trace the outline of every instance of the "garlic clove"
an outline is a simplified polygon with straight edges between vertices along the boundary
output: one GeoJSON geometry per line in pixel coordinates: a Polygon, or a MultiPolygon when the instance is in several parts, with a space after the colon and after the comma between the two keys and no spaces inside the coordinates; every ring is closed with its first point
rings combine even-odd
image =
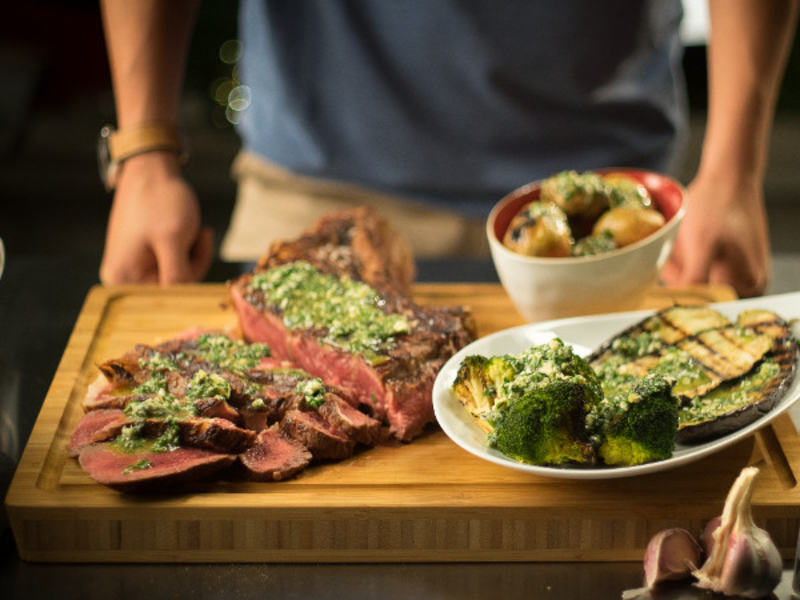
{"type": "Polygon", "coordinates": [[[691,534],[686,529],[674,528],[658,532],[649,542],[645,552],[644,567],[646,588],[651,589],[659,583],[666,581],[686,579],[690,577],[701,561],[702,555],[702,549],[691,534]]]}
{"type": "Polygon", "coordinates": [[[713,534],[719,526],[721,522],[721,516],[717,516],[709,521],[703,531],[700,537],[700,543],[706,556],[710,555],[712,553],[714,546],[713,534]]]}
{"type": "MultiPolygon", "coordinates": [[[[754,466],[743,469],[731,488],[718,526],[710,532],[712,550],[702,568],[693,573],[698,580],[697,587],[729,595],[736,595],[747,598],[759,598],[770,594],[780,581],[782,572],[782,561],[776,546],[766,531],[756,526],[752,519],[751,502],[755,479],[759,472],[754,466]]],[[[710,523],[705,532],[713,527],[710,523]]]]}

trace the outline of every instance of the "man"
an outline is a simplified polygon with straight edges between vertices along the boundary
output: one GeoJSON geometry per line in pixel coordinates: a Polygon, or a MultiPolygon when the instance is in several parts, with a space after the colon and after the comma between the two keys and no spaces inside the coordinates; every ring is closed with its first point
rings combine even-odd
{"type": "MultiPolygon", "coordinates": [[[[678,70],[680,0],[531,3],[371,1],[243,0],[241,28],[245,48],[244,83],[253,87],[253,103],[241,128],[245,149],[237,163],[241,192],[222,251],[236,256],[235,234],[263,236],[263,249],[276,234],[290,235],[328,208],[362,202],[373,204],[411,238],[420,255],[461,254],[485,243],[480,225],[491,203],[516,186],[566,168],[630,166],[668,170],[678,154],[686,114],[678,70]]],[[[770,249],[763,197],[763,180],[775,102],[796,24],[798,0],[714,0],[710,1],[709,114],[700,169],[689,187],[690,205],[664,278],[671,283],[729,282],[742,297],[762,294],[769,280],[770,249]]],[[[117,180],[101,274],[103,282],[182,282],[202,279],[211,261],[213,240],[202,224],[196,196],[181,175],[178,148],[170,141],[124,160],[117,180]]],[[[197,2],[103,0],[103,8],[120,135],[154,123],[168,139],[177,124],[182,72],[197,2]]]]}

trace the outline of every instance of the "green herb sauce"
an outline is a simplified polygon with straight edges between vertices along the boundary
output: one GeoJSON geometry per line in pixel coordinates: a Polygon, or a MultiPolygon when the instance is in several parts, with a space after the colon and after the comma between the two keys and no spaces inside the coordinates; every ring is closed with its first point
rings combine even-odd
{"type": "Polygon", "coordinates": [[[252,290],[262,293],[269,305],[280,311],[285,325],[292,330],[313,329],[321,332],[323,341],[331,345],[363,356],[369,360],[380,360],[380,353],[393,345],[396,337],[409,332],[410,324],[402,314],[387,314],[383,309],[385,302],[373,288],[362,282],[354,281],[347,277],[336,277],[321,273],[306,261],[296,261],[254,275],[249,285],[252,290]]]}
{"type": "Polygon", "coordinates": [[[262,343],[255,343],[249,344],[241,340],[234,340],[223,334],[204,334],[199,337],[196,354],[198,358],[202,359],[238,374],[242,374],[249,369],[256,367],[262,359],[270,356],[271,352],[268,346],[262,343]]]}
{"type": "Polygon", "coordinates": [[[122,474],[128,474],[137,471],[144,470],[152,468],[152,463],[148,460],[143,458],[135,463],[123,469],[122,474]]]}
{"type": "Polygon", "coordinates": [[[144,422],[133,423],[123,427],[120,434],[113,440],[108,445],[117,451],[129,454],[151,452],[157,453],[174,451],[180,447],[180,431],[178,423],[173,419],[167,419],[164,432],[156,438],[146,438],[141,435],[144,427],[144,422]]]}
{"type": "Polygon", "coordinates": [[[204,370],[200,370],[193,375],[186,391],[186,398],[190,400],[205,399],[210,399],[229,400],[232,390],[230,382],[215,373],[209,373],[204,370]]]}
{"type": "Polygon", "coordinates": [[[305,402],[316,410],[324,403],[327,389],[323,382],[320,378],[317,378],[299,382],[296,391],[303,396],[305,402]]]}
{"type": "Polygon", "coordinates": [[[184,401],[168,391],[167,382],[163,372],[154,372],[147,381],[133,389],[133,395],[142,398],[135,398],[125,407],[124,412],[127,417],[138,420],[149,419],[157,419],[171,417],[197,416],[197,410],[193,404],[184,401]]]}
{"type": "Polygon", "coordinates": [[[761,399],[764,389],[778,374],[780,370],[780,366],[772,360],[765,360],[755,371],[738,381],[723,384],[705,395],[694,399],[679,412],[679,422],[683,425],[692,424],[714,419],[729,412],[738,410],[761,399]]]}
{"type": "Polygon", "coordinates": [[[140,358],[139,363],[140,368],[148,368],[155,372],[162,371],[176,371],[186,368],[193,360],[207,362],[241,375],[250,369],[257,367],[262,359],[270,356],[271,352],[268,346],[262,343],[255,343],[249,344],[241,340],[237,340],[220,333],[201,334],[197,341],[197,347],[189,351],[181,351],[172,355],[155,352],[146,357],[140,358]]]}

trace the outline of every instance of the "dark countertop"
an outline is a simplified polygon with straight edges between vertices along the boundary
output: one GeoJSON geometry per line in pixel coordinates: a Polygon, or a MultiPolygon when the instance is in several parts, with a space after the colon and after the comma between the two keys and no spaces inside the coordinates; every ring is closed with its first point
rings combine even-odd
{"type": "MultiPolygon", "coordinates": [[[[57,597],[61,600],[153,597],[345,599],[378,598],[383,600],[417,598],[620,598],[623,590],[641,586],[643,571],[640,563],[536,563],[362,564],[282,565],[270,564],[160,565],[32,564],[19,560],[4,512],[0,513],[0,595],[5,599],[57,597]]],[[[98,263],[84,259],[21,258],[10,256],[0,283],[0,492],[4,498],[16,463],[27,440],[89,288],[97,282],[98,263]]],[[[420,262],[418,281],[498,281],[491,262],[459,261],[420,262]]],[[[215,265],[207,280],[222,282],[243,271],[248,265],[215,265]]],[[[709,598],[695,589],[671,589],[657,598],[709,598]]],[[[791,571],[788,564],[775,598],[791,598],[791,571]]]]}

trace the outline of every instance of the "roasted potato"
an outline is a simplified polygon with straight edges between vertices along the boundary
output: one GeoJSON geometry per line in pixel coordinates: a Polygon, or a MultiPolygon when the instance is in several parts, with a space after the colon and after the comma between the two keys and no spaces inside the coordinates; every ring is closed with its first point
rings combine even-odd
{"type": "Polygon", "coordinates": [[[652,199],[648,191],[644,185],[637,180],[623,173],[610,173],[602,177],[607,187],[607,191],[610,209],[625,206],[640,207],[649,208],[652,204],[652,199]]]}
{"type": "Polygon", "coordinates": [[[579,173],[573,170],[559,173],[543,181],[541,187],[540,198],[541,202],[551,202],[563,210],[568,217],[582,217],[590,219],[595,219],[610,206],[607,194],[607,187],[602,177],[592,172],[579,173]]]}
{"type": "Polygon", "coordinates": [[[597,221],[592,232],[592,236],[610,235],[618,247],[624,247],[645,238],[663,226],[665,222],[664,216],[659,212],[653,209],[639,208],[634,208],[626,206],[622,206],[605,212],[597,221]]]}
{"type": "Polygon", "coordinates": [[[541,257],[566,257],[570,255],[573,242],[566,216],[558,207],[552,204],[540,202],[531,202],[524,207],[514,218],[510,224],[503,241],[504,245],[511,250],[523,255],[541,257]]]}

